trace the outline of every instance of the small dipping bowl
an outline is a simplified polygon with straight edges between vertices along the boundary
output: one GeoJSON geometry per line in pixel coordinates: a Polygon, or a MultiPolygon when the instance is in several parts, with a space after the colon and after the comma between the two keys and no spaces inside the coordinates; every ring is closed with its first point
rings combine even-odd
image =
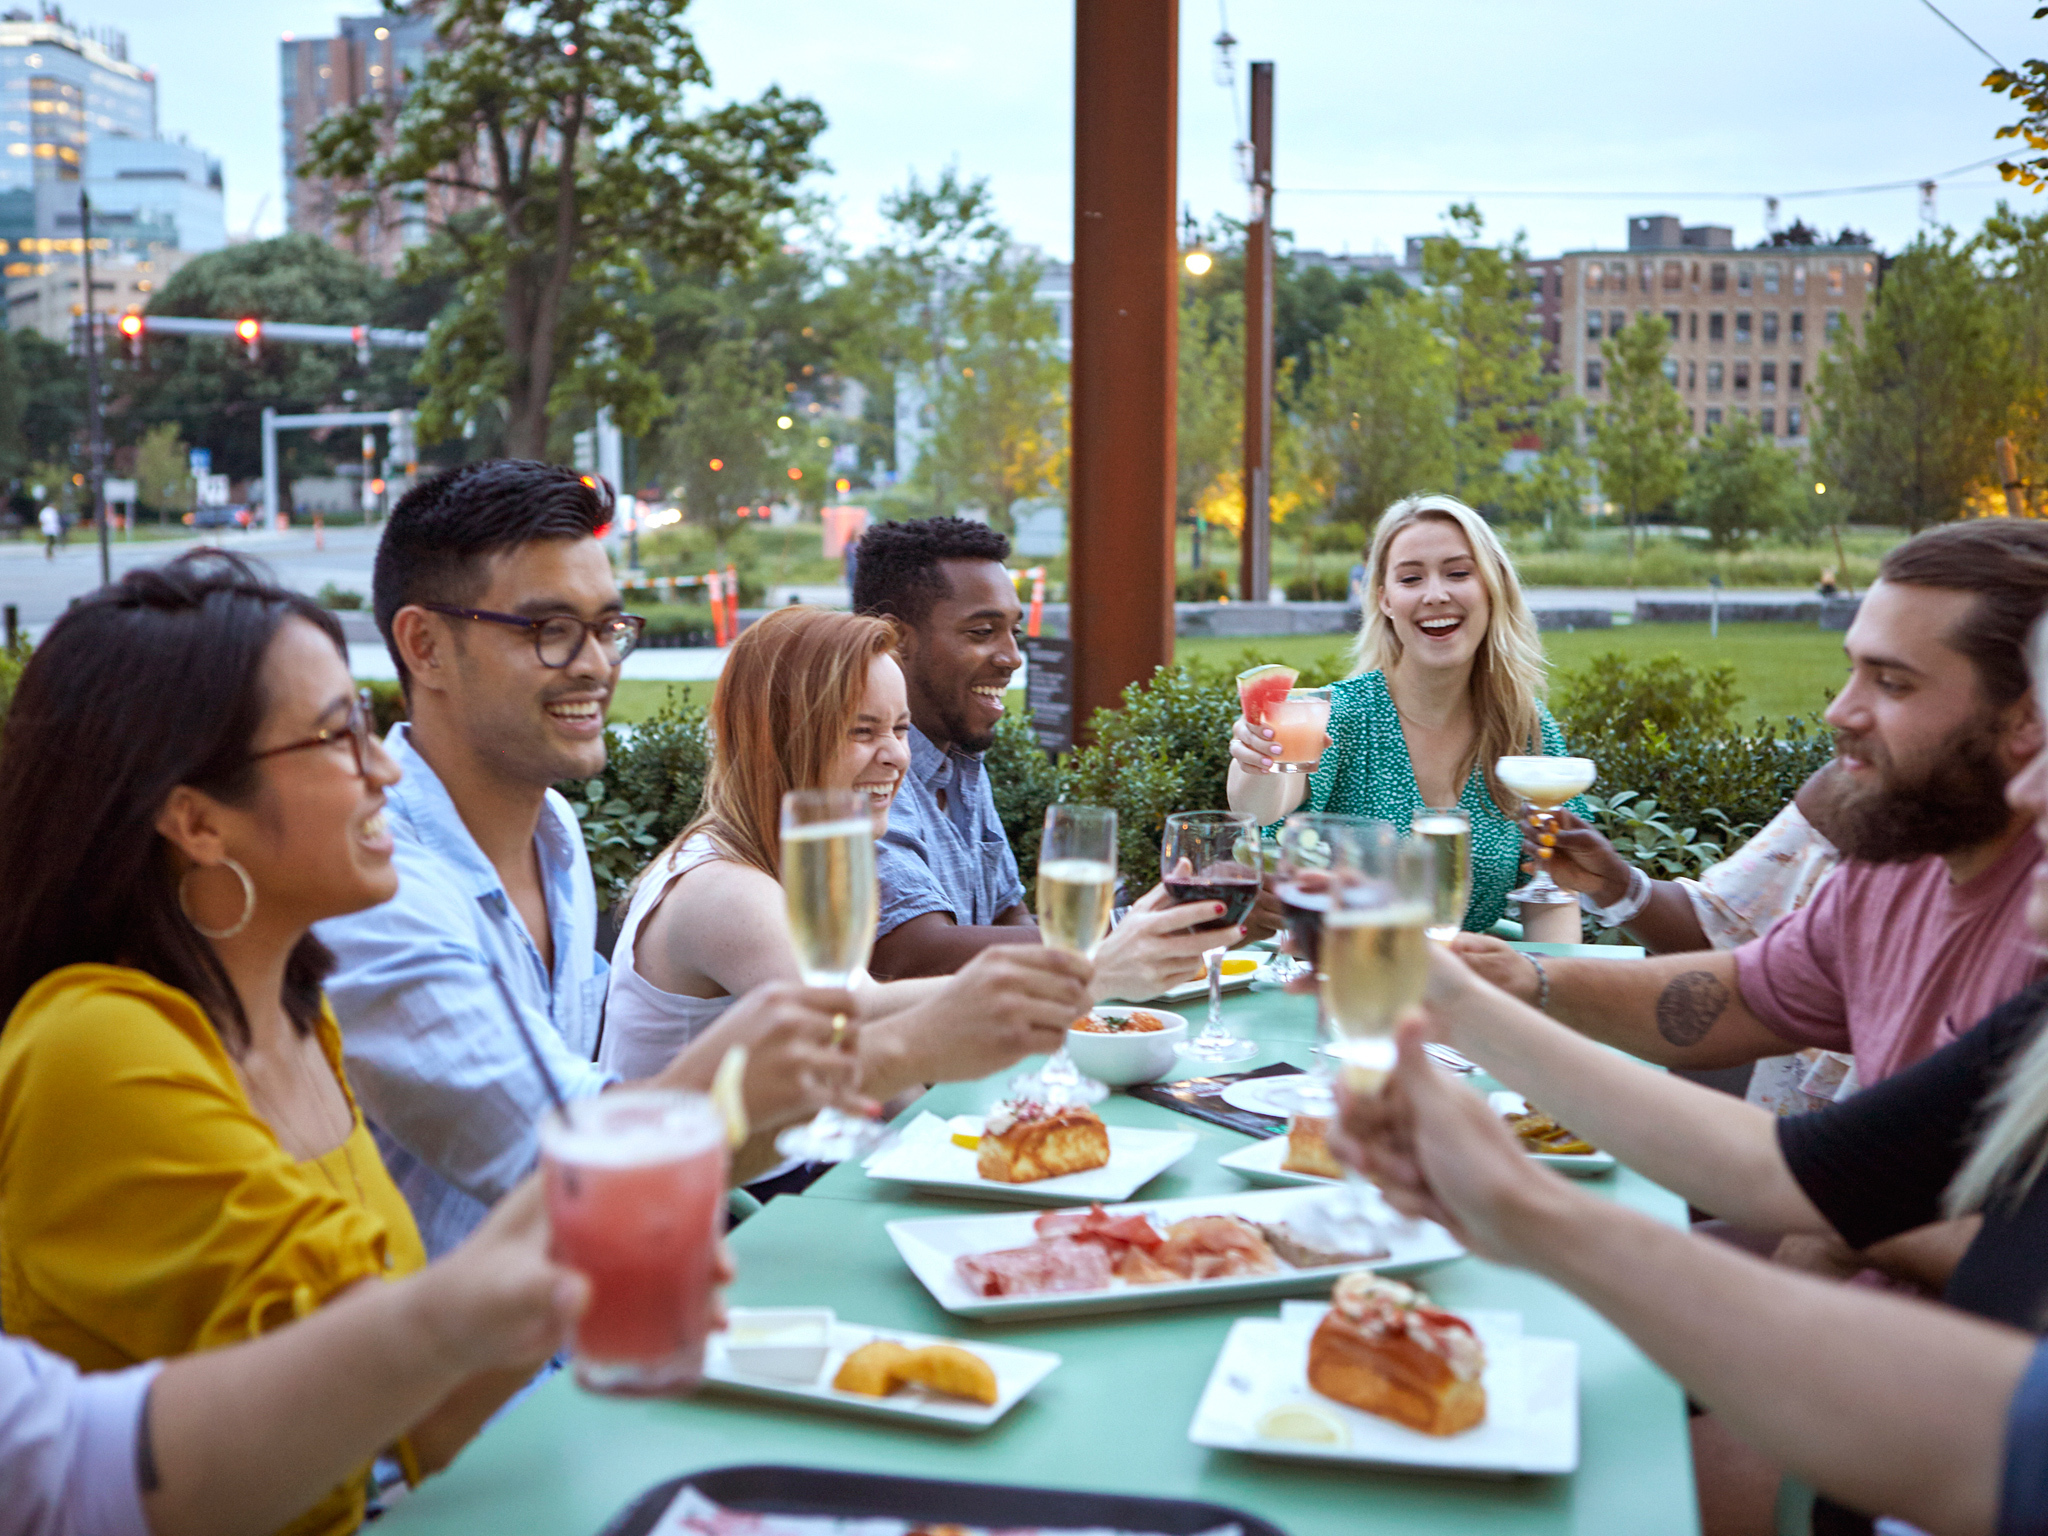
{"type": "Polygon", "coordinates": [[[726,1357],[732,1369],[746,1375],[801,1384],[815,1384],[821,1376],[829,1351],[836,1313],[830,1308],[734,1308],[729,1309],[729,1323],[725,1338],[726,1357]]]}
{"type": "Polygon", "coordinates": [[[1151,1007],[1100,1006],[1090,1010],[1091,1019],[1124,1021],[1134,1014],[1146,1014],[1161,1021],[1162,1029],[1103,1032],[1070,1027],[1066,1036],[1068,1052],[1083,1073],[1117,1089],[1158,1080],[1174,1068],[1187,1034],[1187,1022],[1182,1015],[1151,1007]]]}

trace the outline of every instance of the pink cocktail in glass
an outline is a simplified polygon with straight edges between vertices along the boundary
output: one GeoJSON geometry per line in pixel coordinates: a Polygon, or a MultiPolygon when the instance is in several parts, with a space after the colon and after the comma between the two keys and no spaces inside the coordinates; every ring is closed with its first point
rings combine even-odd
{"type": "Polygon", "coordinates": [[[574,1102],[543,1120],[540,1136],[554,1256],[590,1280],[591,1296],[574,1341],[574,1371],[580,1384],[595,1391],[664,1394],[692,1390],[700,1380],[713,1291],[714,1252],[725,1200],[727,1152],[722,1118],[704,1095],[652,1089],[618,1091],[574,1102]]]}
{"type": "Polygon", "coordinates": [[[1266,720],[1281,751],[1270,771],[1285,773],[1306,773],[1314,771],[1323,754],[1331,707],[1327,692],[1320,690],[1292,690],[1284,698],[1268,707],[1266,720]]]}

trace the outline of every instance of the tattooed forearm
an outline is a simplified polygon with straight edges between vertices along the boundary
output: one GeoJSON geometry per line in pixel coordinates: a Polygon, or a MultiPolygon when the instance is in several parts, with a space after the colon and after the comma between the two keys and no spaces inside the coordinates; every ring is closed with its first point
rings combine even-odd
{"type": "Polygon", "coordinates": [[[1656,1006],[1656,1024],[1661,1037],[1674,1046],[1691,1047],[1703,1040],[1727,1008],[1731,997],[1728,987],[1709,971],[1689,971],[1674,977],[1659,996],[1656,1006]]]}

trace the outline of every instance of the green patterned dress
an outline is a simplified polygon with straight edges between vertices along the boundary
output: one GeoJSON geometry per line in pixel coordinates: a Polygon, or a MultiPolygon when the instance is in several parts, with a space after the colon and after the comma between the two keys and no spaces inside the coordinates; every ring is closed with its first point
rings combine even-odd
{"type": "MultiPolygon", "coordinates": [[[[1311,776],[1301,810],[1365,816],[1385,820],[1405,832],[1412,814],[1423,807],[1398,714],[1381,672],[1375,671],[1331,684],[1330,748],[1311,776]]],[[[1496,807],[1476,764],[1458,801],[1470,813],[1472,828],[1472,891],[1463,926],[1470,931],[1485,932],[1508,913],[1505,897],[1520,884],[1521,830],[1496,807]]],[[[1538,703],[1544,755],[1567,756],[1562,734],[1548,710],[1538,703]]],[[[1574,798],[1567,808],[1586,815],[1583,799],[1574,798]]]]}

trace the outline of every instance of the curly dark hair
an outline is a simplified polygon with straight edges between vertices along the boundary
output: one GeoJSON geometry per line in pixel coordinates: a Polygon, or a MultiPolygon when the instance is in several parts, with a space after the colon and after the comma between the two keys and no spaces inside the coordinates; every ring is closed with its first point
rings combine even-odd
{"type": "Polygon", "coordinates": [[[911,628],[921,627],[934,603],[948,590],[939,562],[952,559],[1006,561],[1010,553],[1009,539],[985,524],[955,517],[935,517],[901,522],[881,522],[867,530],[856,547],[851,603],[855,612],[890,617],[911,628]]]}
{"type": "Polygon", "coordinates": [[[441,472],[414,485],[394,507],[379,544],[373,572],[374,617],[409,697],[410,678],[393,638],[394,617],[404,606],[432,602],[469,606],[486,584],[485,557],[526,543],[600,536],[614,516],[613,496],[602,480],[588,483],[572,470],[535,461],[505,459],[474,462],[441,472]]]}

